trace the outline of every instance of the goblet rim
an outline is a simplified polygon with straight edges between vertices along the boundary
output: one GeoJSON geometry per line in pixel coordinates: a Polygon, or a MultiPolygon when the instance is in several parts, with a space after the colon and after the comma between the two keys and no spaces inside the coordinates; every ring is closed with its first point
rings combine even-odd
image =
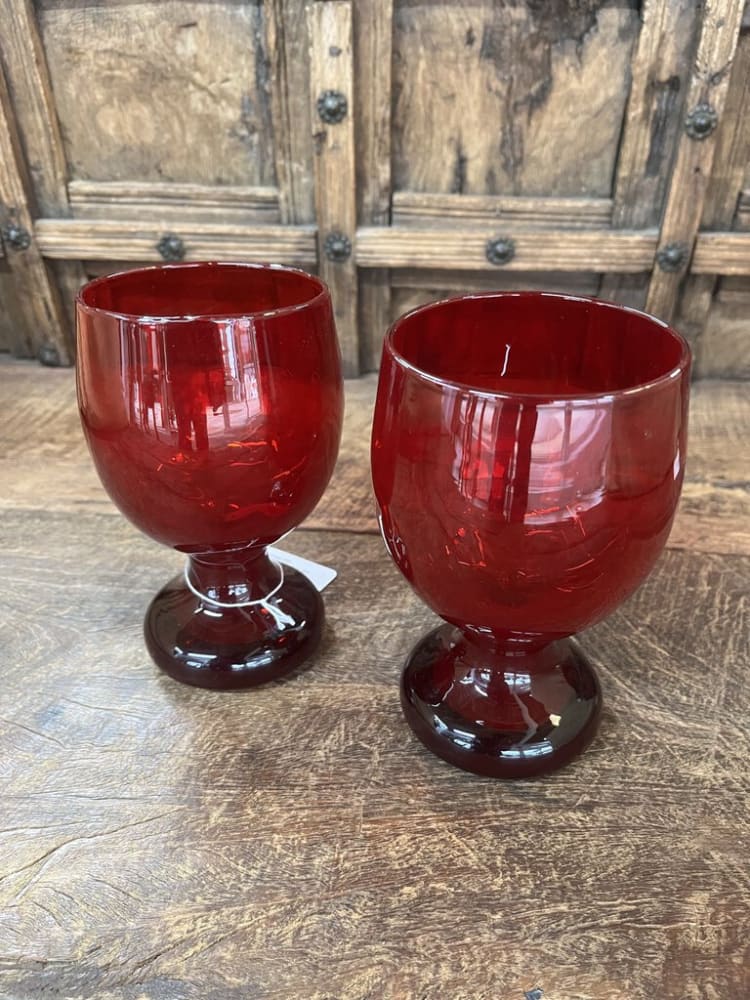
{"type": "Polygon", "coordinates": [[[288,315],[310,308],[330,298],[330,289],[323,279],[302,269],[281,264],[259,262],[206,260],[158,264],[116,271],[93,279],[81,286],[76,296],[76,306],[83,312],[97,314],[131,322],[154,323],[164,323],[193,322],[197,320],[206,320],[218,322],[246,319],[265,319],[288,315]],[[122,277],[167,271],[184,271],[202,268],[231,268],[250,271],[272,271],[299,276],[308,280],[317,288],[314,294],[301,302],[270,309],[244,310],[237,312],[225,311],[152,315],[145,313],[121,311],[91,304],[85,301],[84,296],[98,286],[122,277]]]}
{"type": "Polygon", "coordinates": [[[690,369],[692,354],[688,341],[671,325],[645,311],[596,297],[538,290],[497,290],[499,291],[470,293],[429,302],[408,311],[398,318],[387,330],[382,347],[400,367],[424,381],[444,389],[450,389],[473,396],[493,399],[526,400],[553,405],[558,402],[602,403],[643,394],[680,379],[690,369]],[[591,303],[647,320],[666,331],[680,346],[679,362],[662,376],[619,389],[603,391],[548,392],[508,391],[480,388],[459,379],[437,376],[409,360],[397,349],[394,342],[397,331],[407,321],[415,316],[453,303],[480,300],[522,298],[547,298],[557,300],[591,303]]]}

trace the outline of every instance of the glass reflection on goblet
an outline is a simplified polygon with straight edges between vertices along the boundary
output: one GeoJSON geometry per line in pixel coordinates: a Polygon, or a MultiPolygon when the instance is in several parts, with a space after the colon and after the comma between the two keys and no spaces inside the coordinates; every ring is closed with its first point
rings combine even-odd
{"type": "Polygon", "coordinates": [[[265,548],[299,524],[312,511],[331,477],[339,442],[344,407],[339,352],[328,290],[319,279],[293,269],[259,265],[196,263],[139,269],[95,280],[82,289],[77,302],[78,336],[77,379],[82,426],[101,480],[119,509],[147,535],[188,555],[186,573],[172,580],[152,601],[145,620],[145,641],[155,662],[174,678],[203,687],[247,687],[286,674],[310,655],[320,639],[324,616],[321,597],[304,575],[269,558],[265,548]]]}
{"type": "Polygon", "coordinates": [[[372,439],[372,472],[384,538],[394,561],[419,596],[447,622],[424,638],[411,653],[402,677],[402,706],[414,733],[439,756],[469,771],[503,777],[525,777],[558,768],[587,746],[595,733],[602,704],[597,676],[572,635],[606,616],[633,592],[651,570],[666,541],[678,501],[684,469],[690,357],[686,343],[666,325],[642,313],[600,301],[543,293],[500,293],[465,297],[423,307],[400,319],[389,332],[384,345],[372,439]]]}

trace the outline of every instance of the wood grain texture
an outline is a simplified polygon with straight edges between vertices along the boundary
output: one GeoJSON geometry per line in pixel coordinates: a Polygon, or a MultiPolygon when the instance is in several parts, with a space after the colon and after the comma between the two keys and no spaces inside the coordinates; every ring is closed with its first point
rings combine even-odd
{"type": "MultiPolygon", "coordinates": [[[[745,0],[712,0],[703,4],[695,61],[685,99],[685,108],[689,112],[700,104],[709,104],[721,117],[725,106],[732,63],[738,40],[745,0]]],[[[659,246],[663,248],[671,244],[682,244],[686,250],[686,268],[692,254],[702,215],[716,148],[716,132],[699,142],[691,138],[683,131],[678,144],[659,235],[659,246]]],[[[685,268],[669,273],[657,266],[652,271],[646,302],[647,311],[667,321],[672,319],[685,268]]]]}
{"type": "Polygon", "coordinates": [[[457,281],[453,272],[432,270],[420,271],[404,269],[392,272],[391,323],[407,312],[427,303],[476,292],[526,290],[558,291],[565,294],[596,295],[599,284],[599,275],[580,272],[574,274],[549,272],[538,274],[526,272],[504,272],[501,268],[494,272],[462,272],[457,281]]]}
{"type": "Polygon", "coordinates": [[[314,150],[313,168],[318,239],[319,272],[330,288],[341,349],[344,374],[352,377],[359,373],[360,363],[357,329],[358,312],[356,263],[352,253],[344,259],[330,260],[326,250],[326,239],[341,234],[353,248],[356,223],[356,175],[353,110],[355,101],[354,88],[352,8],[351,0],[327,0],[312,4],[308,9],[310,34],[311,94],[313,106],[311,110],[314,150]],[[340,122],[326,125],[317,112],[317,99],[327,91],[339,92],[347,98],[348,112],[340,122]]]}
{"type": "Polygon", "coordinates": [[[157,222],[161,220],[178,226],[183,220],[235,224],[254,222],[275,224],[280,223],[279,190],[270,186],[261,187],[223,186],[133,181],[72,181],[69,185],[69,194],[72,213],[79,219],[89,218],[110,219],[122,216],[157,222]]]}
{"type": "Polygon", "coordinates": [[[421,227],[432,224],[443,228],[448,220],[461,227],[474,224],[485,228],[494,222],[506,222],[510,225],[570,228],[601,228],[611,222],[612,202],[610,198],[570,198],[476,195],[452,195],[412,192],[394,192],[392,217],[394,224],[421,227]]]}
{"type": "MultiPolygon", "coordinates": [[[[0,54],[9,89],[8,111],[18,127],[18,141],[28,173],[29,210],[33,214],[40,212],[63,217],[71,215],[66,183],[68,175],[63,144],[45,52],[32,0],[1,0],[0,5],[0,23],[3,27],[0,54]]],[[[14,325],[31,344],[35,353],[41,348],[53,347],[62,363],[69,363],[74,351],[74,298],[85,277],[80,263],[75,261],[58,261],[41,268],[36,262],[12,298],[17,303],[12,315],[14,325]],[[22,299],[31,291],[44,301],[55,295],[59,304],[54,310],[55,320],[51,331],[30,321],[29,312],[22,299]]]]}
{"type": "Polygon", "coordinates": [[[311,133],[309,36],[306,12],[306,0],[268,0],[263,5],[267,49],[271,70],[271,110],[274,142],[273,147],[282,221],[289,224],[310,223],[315,217],[313,170],[313,155],[309,139],[311,133]]]}
{"type": "MultiPolygon", "coordinates": [[[[400,303],[423,297],[428,279],[437,294],[494,279],[503,288],[523,279],[534,286],[552,274],[555,288],[586,291],[644,308],[657,247],[672,238],[695,250],[695,270],[668,277],[654,273],[648,308],[659,313],[661,297],[696,349],[696,372],[730,376],[746,371],[746,346],[736,314],[719,297],[725,278],[747,274],[745,244],[724,241],[750,229],[750,194],[733,217],[737,186],[750,188],[747,152],[750,50],[747,15],[732,62],[740,0],[502,0],[110,0],[0,0],[0,48],[23,154],[29,165],[28,207],[45,247],[44,275],[57,289],[70,354],[72,301],[86,270],[159,260],[151,244],[168,231],[182,236],[195,256],[253,256],[319,269],[332,286],[348,373],[377,367],[383,334],[400,303]],[[340,125],[323,127],[314,104],[322,88],[340,83],[351,98],[348,116],[340,125]],[[685,113],[704,98],[720,111],[716,134],[701,144],[684,137],[685,113]],[[334,266],[319,251],[332,226],[354,240],[360,227],[360,254],[334,266]],[[516,239],[519,250],[509,268],[495,268],[484,260],[484,242],[500,235],[516,239]],[[255,233],[259,225],[317,226],[315,255],[309,254],[308,234],[255,233]],[[82,230],[56,228],[64,221],[105,223],[92,241],[82,230]],[[346,37],[342,46],[319,29],[338,22],[346,37]],[[417,276],[409,293],[403,275],[443,270],[441,280],[417,276]],[[106,227],[118,223],[133,230],[134,238],[106,227]],[[411,248],[402,233],[415,230],[411,248]]],[[[7,268],[0,281],[6,316],[0,323],[0,351],[15,342],[25,354],[38,349],[41,327],[18,312],[29,286],[10,292],[7,268]]]]}
{"type": "Polygon", "coordinates": [[[530,0],[510,5],[478,0],[470,4],[397,2],[394,21],[394,183],[397,190],[469,194],[609,196],[620,126],[627,96],[630,50],[639,27],[635,4],[586,0],[576,4],[530,0]]]}
{"type": "Polygon", "coordinates": [[[379,269],[373,268],[359,272],[359,283],[358,300],[359,310],[358,339],[360,371],[364,373],[376,371],[379,367],[383,337],[390,323],[393,312],[391,273],[387,268],[379,269]]]}
{"type": "MultiPolygon", "coordinates": [[[[72,359],[69,333],[59,291],[41,254],[37,241],[32,238],[28,247],[16,250],[9,244],[7,248],[7,266],[14,283],[12,295],[3,304],[9,312],[9,321],[6,326],[8,345],[18,357],[34,357],[40,349],[45,349],[50,359],[61,365],[69,364],[72,359]]],[[[0,225],[4,229],[10,226],[20,227],[31,237],[33,226],[29,196],[29,181],[4,75],[0,65],[0,225]]]]}
{"type": "Polygon", "coordinates": [[[266,61],[259,4],[255,3],[213,3],[200,0],[99,4],[70,3],[65,0],[43,0],[39,6],[39,19],[71,176],[76,179],[162,181],[229,184],[275,184],[274,159],[266,154],[272,143],[266,61]]]}
{"type": "Polygon", "coordinates": [[[23,334],[17,329],[19,310],[16,298],[15,284],[12,273],[4,257],[4,251],[0,257],[0,352],[10,352],[17,341],[23,343],[24,339],[23,334]]]}
{"type": "Polygon", "coordinates": [[[740,381],[716,381],[700,380],[691,386],[687,471],[680,507],[668,545],[697,551],[750,554],[750,394],[747,383],[740,381]]]}
{"type": "Polygon", "coordinates": [[[691,269],[694,274],[750,275],[750,233],[713,232],[700,234],[697,239],[691,269]]]}
{"type": "MultiPolygon", "coordinates": [[[[657,226],[660,221],[672,163],[683,117],[683,107],[699,19],[699,9],[692,0],[646,0],[641,6],[641,25],[631,64],[632,79],[622,131],[615,178],[612,223],[617,228],[633,229],[657,226]]],[[[640,308],[644,308],[649,275],[636,276],[611,273],[603,276],[599,293],[603,298],[640,308]]]]}
{"type": "Polygon", "coordinates": [[[360,0],[353,8],[353,26],[356,57],[354,62],[356,106],[357,184],[357,217],[360,222],[372,225],[388,225],[391,220],[391,161],[392,121],[391,116],[392,68],[393,0],[360,0]]]}
{"type": "Polygon", "coordinates": [[[641,25],[631,67],[632,79],[621,139],[614,190],[613,224],[621,229],[658,226],[667,189],[670,166],[681,131],[684,103],[690,69],[690,59],[685,56],[693,51],[699,20],[699,10],[692,0],[647,0],[642,4],[641,25]]]}
{"type": "MultiPolygon", "coordinates": [[[[736,223],[736,228],[745,231],[750,229],[750,190],[746,189],[741,192],[737,208],[736,223]]],[[[748,173],[750,173],[750,166],[748,166],[748,173]]]]}
{"type": "MultiPolygon", "coordinates": [[[[152,220],[133,218],[112,220],[38,219],[34,227],[36,241],[45,257],[64,259],[74,257],[84,260],[110,259],[121,261],[162,261],[156,245],[165,233],[165,227],[152,220]]],[[[226,259],[244,258],[268,262],[312,266],[317,262],[314,226],[248,225],[184,222],[179,228],[179,235],[185,245],[185,260],[226,259]]]]}
{"type": "Polygon", "coordinates": [[[392,272],[392,284],[395,289],[412,289],[427,293],[434,291],[433,298],[444,298],[476,291],[517,290],[529,289],[559,291],[582,295],[595,295],[598,284],[598,275],[581,271],[576,273],[547,271],[531,272],[509,272],[502,268],[496,268],[491,271],[466,271],[457,276],[440,269],[423,268],[419,269],[399,269],[392,272]]]}
{"type": "Polygon", "coordinates": [[[511,230],[501,222],[493,228],[489,225],[483,231],[475,229],[391,227],[387,228],[363,227],[357,230],[357,262],[360,267],[439,268],[459,270],[530,271],[606,271],[639,272],[647,269],[652,261],[657,239],[656,233],[601,230],[511,230]],[[499,267],[487,261],[486,248],[488,241],[498,237],[511,237],[515,244],[515,255],[510,262],[499,267]]]}
{"type": "MultiPolygon", "coordinates": [[[[750,314],[750,280],[746,278],[723,278],[718,291],[712,300],[712,304],[705,326],[698,342],[698,362],[701,373],[708,377],[725,377],[731,372],[738,378],[750,379],[750,332],[748,328],[748,318],[750,314]]],[[[750,385],[746,391],[750,393],[750,385]]]]}
{"type": "MultiPolygon", "coordinates": [[[[711,176],[708,183],[701,224],[703,230],[728,230],[738,227],[738,208],[746,170],[750,159],[750,122],[745,110],[750,104],[750,31],[744,30],[740,34],[731,71],[724,113],[717,127],[716,148],[711,176]]],[[[732,323],[727,324],[724,342],[730,351],[725,353],[721,340],[717,346],[715,335],[704,343],[703,336],[710,322],[713,335],[723,327],[723,309],[716,303],[715,315],[711,317],[711,308],[722,279],[715,274],[707,273],[696,274],[697,267],[694,263],[681,291],[676,322],[691,342],[695,356],[695,367],[698,374],[740,375],[747,352],[733,353],[730,348],[736,347],[736,338],[732,336],[732,323]],[[722,370],[714,350],[716,345],[729,362],[728,367],[722,370]]],[[[750,251],[747,264],[750,269],[750,251]]]]}
{"type": "Polygon", "coordinates": [[[31,0],[0,0],[0,22],[3,26],[2,39],[2,59],[16,116],[21,130],[24,151],[34,185],[35,196],[41,212],[59,212],[67,203],[67,168],[61,132],[57,116],[43,42],[39,32],[34,6],[31,0]]]}
{"type": "MultiPolygon", "coordinates": [[[[607,706],[600,735],[583,759],[552,778],[509,785],[468,776],[433,758],[413,740],[399,713],[397,679],[408,648],[435,621],[390,563],[377,536],[349,531],[297,531],[286,547],[337,567],[341,574],[326,592],[328,624],[324,645],[308,670],[286,682],[230,695],[182,687],[157,674],[143,648],[139,623],[148,600],[181,559],[149,541],[102,502],[73,504],[52,487],[84,453],[80,435],[74,439],[70,373],[0,364],[0,394],[12,419],[2,423],[3,481],[23,482],[30,467],[47,468],[47,490],[36,480],[3,502],[1,584],[7,608],[0,622],[4,655],[0,740],[0,995],[9,1000],[333,1000],[524,1000],[524,992],[540,986],[547,1000],[633,1000],[742,997],[748,992],[747,849],[748,661],[750,557],[685,549],[668,551],[644,587],[612,617],[581,637],[600,672],[607,706]]],[[[730,434],[738,418],[724,385],[697,392],[693,409],[730,434]]],[[[371,378],[349,386],[361,418],[371,378]]],[[[712,461],[731,462],[735,437],[719,459],[714,439],[704,450],[712,461]]]]}
{"type": "MultiPolygon", "coordinates": [[[[359,224],[388,226],[391,221],[392,178],[391,173],[393,0],[360,0],[353,6],[355,59],[354,63],[356,103],[355,146],[357,177],[357,220],[359,224]]],[[[390,319],[391,305],[390,272],[386,269],[368,269],[358,273],[358,328],[360,371],[375,371],[379,364],[383,335],[390,319]]]]}
{"type": "Polygon", "coordinates": [[[731,70],[723,115],[718,124],[716,134],[716,146],[711,176],[708,182],[701,223],[703,230],[729,229],[733,224],[744,184],[745,175],[750,169],[750,118],[747,113],[750,97],[750,23],[740,32],[731,70]]]}

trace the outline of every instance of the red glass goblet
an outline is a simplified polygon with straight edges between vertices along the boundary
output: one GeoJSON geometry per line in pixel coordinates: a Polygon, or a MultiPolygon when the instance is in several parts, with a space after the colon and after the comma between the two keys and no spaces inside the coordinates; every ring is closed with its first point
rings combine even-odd
{"type": "Polygon", "coordinates": [[[388,332],[384,346],[372,438],[372,470],[383,535],[394,561],[419,596],[447,623],[423,638],[409,656],[402,678],[402,706],[413,731],[437,755],[464,769],[497,777],[526,777],[558,768],[587,746],[596,731],[602,702],[597,677],[572,635],[606,616],[642,583],[666,542],[679,497],[685,457],[690,357],[686,342],[665,324],[637,311],[601,301],[544,293],[501,293],[464,297],[423,307],[401,318],[388,332]]]}
{"type": "Polygon", "coordinates": [[[133,270],[95,280],[82,288],[77,301],[78,335],[77,378],[80,411],[84,432],[103,485],[122,512],[145,534],[188,555],[186,572],[169,582],[152,601],[145,619],[145,642],[154,661],[173,678],[202,687],[233,688],[250,686],[286,674],[309,656],[319,641],[325,616],[320,595],[304,575],[271,559],[265,549],[297,525],[313,510],[329,481],[337,455],[344,409],[340,359],[329,293],[321,280],[294,269],[249,264],[191,263],[133,270]]]}

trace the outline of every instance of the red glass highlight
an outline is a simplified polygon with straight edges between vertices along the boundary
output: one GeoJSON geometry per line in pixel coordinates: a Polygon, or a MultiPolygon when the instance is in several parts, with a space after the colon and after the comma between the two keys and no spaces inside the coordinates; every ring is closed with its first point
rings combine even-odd
{"type": "Polygon", "coordinates": [[[190,555],[186,576],[172,581],[151,605],[146,620],[146,643],[157,664],[178,679],[209,687],[243,687],[287,673],[310,654],[319,639],[323,622],[322,600],[304,576],[270,561],[264,549],[297,525],[312,511],[329,481],[337,455],[343,412],[340,360],[329,293],[320,279],[292,269],[247,264],[195,263],[140,269],[98,279],[84,287],[78,297],[78,394],[84,432],[102,482],[117,506],[136,526],[156,540],[190,555]]]}
{"type": "Polygon", "coordinates": [[[502,293],[461,298],[420,308],[395,323],[385,341],[372,439],[372,470],[383,535],[396,564],[422,599],[448,623],[423,640],[412,653],[402,679],[402,701],[407,718],[419,737],[437,754],[468,770],[505,777],[529,776],[559,767],[586,746],[595,733],[600,710],[599,682],[578,646],[568,637],[606,616],[645,579],[666,542],[679,497],[684,469],[690,360],[687,345],[672,329],[644,314],[605,302],[544,293],[502,293]]]}

